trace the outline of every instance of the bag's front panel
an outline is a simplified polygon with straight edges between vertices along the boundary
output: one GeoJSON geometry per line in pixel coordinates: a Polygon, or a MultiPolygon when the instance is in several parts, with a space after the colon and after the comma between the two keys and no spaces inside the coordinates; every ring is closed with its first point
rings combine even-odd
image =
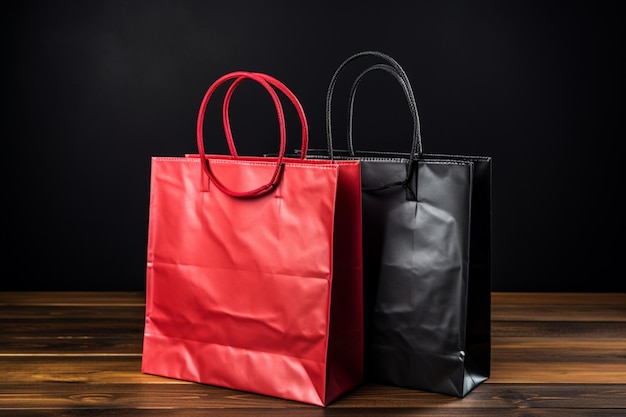
{"type": "MultiPolygon", "coordinates": [[[[469,228],[472,170],[472,164],[459,162],[420,161],[409,182],[410,193],[402,185],[383,190],[363,193],[365,285],[367,321],[370,325],[366,330],[368,351],[366,366],[370,366],[370,377],[376,380],[403,386],[457,395],[462,390],[464,362],[467,282],[469,258],[469,228]],[[413,194],[417,195],[417,200],[409,198],[413,194]]],[[[406,177],[406,164],[402,162],[363,160],[363,184],[388,183],[406,177]]]]}
{"type": "MultiPolygon", "coordinates": [[[[152,176],[146,318],[143,365],[143,372],[217,385],[320,405],[324,404],[326,360],[329,322],[333,228],[337,175],[337,166],[286,164],[278,188],[265,196],[251,199],[239,199],[228,196],[209,184],[208,191],[201,192],[203,177],[196,158],[172,159],[154,159],[152,176]]],[[[253,188],[246,182],[251,178],[269,178],[273,170],[272,163],[250,163],[238,161],[210,160],[215,176],[231,187],[253,188]]]]}
{"type": "MultiPolygon", "coordinates": [[[[209,186],[209,192],[200,192],[199,188],[205,179],[201,175],[199,162],[194,158],[172,160],[160,160],[155,175],[162,177],[156,180],[163,195],[154,211],[161,217],[164,226],[153,229],[153,235],[164,250],[154,254],[156,262],[194,264],[228,268],[235,263],[240,268],[258,270],[260,262],[263,268],[279,274],[301,274],[326,278],[330,272],[331,251],[327,245],[310,245],[306,238],[318,241],[328,239],[331,232],[335,206],[334,192],[337,180],[336,166],[313,164],[289,164],[285,166],[279,185],[275,191],[262,197],[247,199],[233,198],[222,193],[214,186],[209,186]]],[[[256,172],[255,177],[267,181],[274,169],[273,163],[245,162],[226,160],[211,160],[211,167],[219,180],[232,186],[238,179],[250,177],[250,171],[256,172]]],[[[239,189],[253,188],[240,184],[239,189]]]]}

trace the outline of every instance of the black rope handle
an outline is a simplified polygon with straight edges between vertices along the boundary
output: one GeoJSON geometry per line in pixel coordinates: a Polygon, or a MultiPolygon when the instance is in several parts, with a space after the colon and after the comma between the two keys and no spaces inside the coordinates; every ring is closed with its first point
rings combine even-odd
{"type": "MultiPolygon", "coordinates": [[[[332,99],[335,86],[340,73],[349,63],[359,58],[367,56],[373,56],[387,61],[387,67],[383,67],[378,65],[373,65],[361,73],[357,78],[353,85],[353,91],[355,92],[361,78],[371,70],[376,69],[382,69],[387,71],[393,69],[392,75],[396,76],[396,80],[402,80],[401,84],[405,93],[412,114],[414,118],[414,123],[413,140],[409,157],[412,162],[422,154],[421,128],[418,114],[416,102],[410,82],[407,75],[404,70],[395,59],[388,55],[378,51],[364,51],[353,55],[348,58],[337,68],[330,81],[327,93],[326,102],[326,123],[327,143],[328,153],[331,160],[334,159],[334,153],[331,122],[332,120],[332,99]]],[[[351,148],[351,155],[355,154],[352,146],[351,136],[348,143],[351,148]]],[[[351,109],[353,106],[353,97],[351,103],[351,109]]],[[[351,123],[349,128],[351,133],[351,123]]]]}
{"type": "Polygon", "coordinates": [[[413,144],[418,143],[420,139],[419,134],[419,117],[417,111],[417,107],[415,102],[411,100],[411,93],[400,73],[393,67],[387,64],[381,63],[383,64],[376,64],[369,67],[359,74],[355,80],[351,88],[349,97],[348,128],[347,137],[348,135],[348,148],[350,156],[355,156],[355,153],[353,143],[353,125],[354,103],[358,87],[365,75],[370,72],[376,70],[383,70],[392,75],[397,81],[401,85],[409,106],[413,122],[414,122],[413,144]]]}
{"type": "MultiPolygon", "coordinates": [[[[410,93],[408,88],[401,76],[394,67],[384,64],[376,64],[369,67],[360,73],[355,80],[350,91],[348,123],[348,145],[349,155],[353,157],[355,156],[352,133],[354,102],[358,87],[364,76],[368,73],[375,70],[382,70],[392,75],[402,87],[409,105],[414,122],[414,126],[417,126],[419,122],[416,106],[411,105],[410,93]]],[[[414,155],[410,155],[410,158],[406,168],[406,177],[402,180],[376,186],[363,186],[362,189],[369,192],[374,191],[378,191],[397,186],[405,186],[411,199],[415,200],[416,197],[412,190],[407,186],[412,174],[414,155]]]]}

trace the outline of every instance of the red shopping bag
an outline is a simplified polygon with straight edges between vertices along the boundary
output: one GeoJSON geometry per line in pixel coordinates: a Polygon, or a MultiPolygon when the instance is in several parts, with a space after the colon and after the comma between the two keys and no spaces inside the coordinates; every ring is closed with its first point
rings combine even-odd
{"type": "Polygon", "coordinates": [[[360,166],[358,161],[326,161],[305,159],[308,143],[308,127],[303,109],[295,95],[278,80],[263,73],[233,72],[220,77],[209,88],[200,107],[197,130],[198,154],[175,157],[152,157],[151,168],[147,261],[145,326],[143,342],[142,372],[161,376],[213,385],[324,406],[361,383],[363,378],[363,333],[360,166]],[[237,85],[248,79],[255,81],[266,89],[272,98],[278,115],[281,146],[277,157],[238,156],[233,142],[228,114],[228,104],[237,85]],[[209,155],[205,153],[203,133],[204,115],[209,100],[223,84],[232,81],[225,96],[223,120],[231,155],[209,155]],[[302,154],[300,158],[285,158],[286,131],[280,92],[296,107],[302,124],[302,154]]]}

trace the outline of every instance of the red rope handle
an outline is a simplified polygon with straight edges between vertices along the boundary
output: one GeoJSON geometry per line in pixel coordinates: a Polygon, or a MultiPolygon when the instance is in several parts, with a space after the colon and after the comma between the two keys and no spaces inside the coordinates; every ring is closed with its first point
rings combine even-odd
{"type": "MultiPolygon", "coordinates": [[[[222,76],[213,83],[207,91],[201,103],[198,115],[197,126],[197,141],[198,149],[203,171],[205,172],[209,179],[218,189],[227,194],[234,197],[254,197],[263,195],[272,190],[276,185],[279,179],[286,146],[286,132],[283,107],[275,90],[267,79],[272,78],[264,74],[258,73],[239,71],[235,71],[222,76]],[[203,133],[204,117],[207,105],[210,98],[218,87],[230,79],[238,79],[234,82],[240,82],[244,79],[251,79],[262,85],[271,96],[277,112],[280,132],[280,147],[278,156],[276,160],[276,167],[270,180],[265,184],[253,190],[241,191],[231,190],[225,186],[215,177],[210,168],[208,159],[205,154],[203,133]]],[[[234,147],[231,134],[229,141],[229,147],[233,156],[237,157],[234,147]]]]}
{"type": "MultiPolygon", "coordinates": [[[[283,94],[285,94],[295,107],[301,122],[302,130],[302,142],[300,159],[305,159],[308,149],[308,125],[304,110],[300,102],[293,92],[281,82],[275,78],[266,74],[260,73],[254,73],[262,77],[274,87],[278,88],[283,94]]],[[[223,125],[229,148],[232,156],[238,156],[235,145],[230,124],[229,113],[229,107],[232,96],[236,87],[247,77],[241,76],[231,84],[225,96],[223,104],[223,125]]]]}

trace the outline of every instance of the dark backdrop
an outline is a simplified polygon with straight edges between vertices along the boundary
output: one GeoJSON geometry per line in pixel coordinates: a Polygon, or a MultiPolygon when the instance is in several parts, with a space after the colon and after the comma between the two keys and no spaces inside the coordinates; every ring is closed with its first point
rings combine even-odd
{"type": "MultiPolygon", "coordinates": [[[[21,3],[4,16],[9,33],[5,50],[4,161],[4,267],[1,290],[144,290],[150,156],[176,156],[196,152],[195,124],[199,103],[212,81],[232,70],[258,70],[279,78],[297,94],[308,116],[313,147],[325,147],[324,112],[326,88],[336,66],[354,52],[371,49],[384,51],[398,60],[410,76],[418,103],[425,151],[493,156],[493,289],[497,291],[624,291],[623,269],[624,250],[623,155],[624,40],[623,23],[616,2],[536,1],[461,1],[305,2],[136,0],[132,1],[34,1],[21,3]]],[[[359,149],[408,150],[411,127],[407,107],[396,84],[382,75],[362,88],[357,101],[355,136],[359,149]]],[[[252,84],[238,92],[233,101],[233,126],[241,154],[267,153],[277,149],[276,116],[268,98],[252,84]]],[[[216,105],[209,108],[207,150],[218,153],[227,152],[216,105]]],[[[344,107],[337,101],[338,121],[345,121],[344,107]]],[[[298,147],[297,135],[290,136],[290,147],[298,147]]]]}

